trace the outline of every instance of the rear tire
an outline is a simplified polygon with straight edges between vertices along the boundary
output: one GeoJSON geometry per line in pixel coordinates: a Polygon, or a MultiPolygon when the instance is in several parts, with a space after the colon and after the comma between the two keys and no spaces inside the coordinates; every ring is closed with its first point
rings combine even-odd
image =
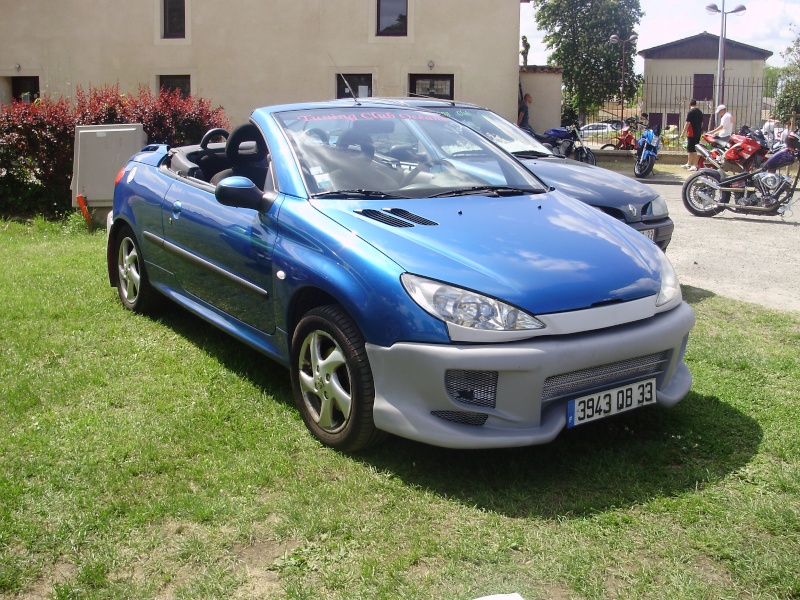
{"type": "Polygon", "coordinates": [[[714,179],[717,183],[721,180],[718,171],[708,169],[703,171],[699,171],[691,175],[685,182],[682,188],[682,200],[684,205],[691,214],[702,217],[710,217],[718,214],[726,209],[714,205],[717,203],[726,201],[724,198],[725,194],[715,189],[704,182],[702,178],[714,179]],[[700,194],[710,197],[712,201],[709,201],[701,197],[700,194]]]}
{"type": "Polygon", "coordinates": [[[158,292],[151,286],[145,267],[145,262],[138,242],[131,228],[126,226],[117,232],[114,250],[115,268],[116,274],[118,295],[124,307],[134,312],[141,313],[152,311],[155,307],[158,292]]]}
{"type": "Polygon", "coordinates": [[[652,155],[648,155],[645,159],[641,160],[637,160],[634,166],[634,173],[637,178],[643,178],[649,175],[652,171],[654,167],[655,163],[655,157],[652,155]]]}

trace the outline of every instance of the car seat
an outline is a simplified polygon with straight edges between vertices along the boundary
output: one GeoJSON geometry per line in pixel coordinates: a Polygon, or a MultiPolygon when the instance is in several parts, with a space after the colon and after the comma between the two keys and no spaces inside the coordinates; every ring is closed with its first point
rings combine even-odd
{"type": "Polygon", "coordinates": [[[211,178],[210,183],[217,185],[222,179],[232,176],[242,176],[248,178],[260,189],[264,189],[269,167],[269,159],[267,145],[259,129],[251,122],[240,126],[233,130],[226,142],[225,153],[229,168],[220,171],[211,178]]]}

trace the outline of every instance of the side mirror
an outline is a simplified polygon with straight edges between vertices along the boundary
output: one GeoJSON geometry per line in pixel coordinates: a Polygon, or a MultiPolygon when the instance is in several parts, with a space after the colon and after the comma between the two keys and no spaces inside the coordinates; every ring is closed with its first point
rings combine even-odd
{"type": "Polygon", "coordinates": [[[226,206],[241,208],[246,208],[262,212],[268,212],[277,197],[275,192],[264,193],[248,178],[240,176],[231,176],[220,181],[217,185],[215,191],[215,197],[218,202],[226,206]]]}

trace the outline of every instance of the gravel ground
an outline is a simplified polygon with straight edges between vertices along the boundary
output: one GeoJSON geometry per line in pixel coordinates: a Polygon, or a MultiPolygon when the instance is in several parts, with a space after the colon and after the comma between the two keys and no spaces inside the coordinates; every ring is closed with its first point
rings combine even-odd
{"type": "Polygon", "coordinates": [[[681,185],[666,185],[653,183],[652,187],[661,193],[667,202],[675,229],[667,254],[674,266],[682,283],[720,295],[781,310],[800,312],[800,201],[794,206],[794,213],[784,218],[741,215],[726,211],[714,217],[706,218],[692,216],[681,203],[681,185]]]}

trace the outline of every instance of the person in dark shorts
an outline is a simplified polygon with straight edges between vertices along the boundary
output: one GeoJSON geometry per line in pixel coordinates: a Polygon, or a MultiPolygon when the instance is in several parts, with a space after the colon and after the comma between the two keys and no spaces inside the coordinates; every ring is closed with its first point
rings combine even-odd
{"type": "Polygon", "coordinates": [[[697,106],[697,101],[693,98],[690,102],[690,110],[688,111],[682,134],[687,136],[687,163],[682,167],[692,171],[697,171],[698,157],[696,150],[696,146],[699,142],[701,138],[703,119],[703,113],[697,106]]]}

